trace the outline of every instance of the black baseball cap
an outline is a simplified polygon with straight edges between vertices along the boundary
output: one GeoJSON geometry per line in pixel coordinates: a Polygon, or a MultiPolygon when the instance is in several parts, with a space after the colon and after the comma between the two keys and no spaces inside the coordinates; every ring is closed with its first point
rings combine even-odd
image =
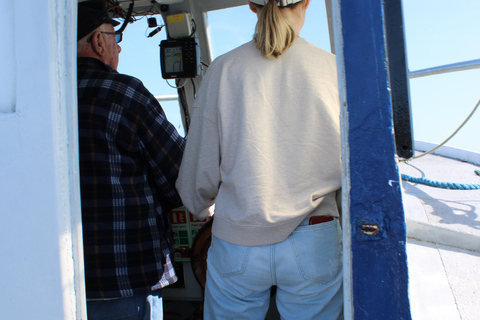
{"type": "Polygon", "coordinates": [[[89,1],[78,2],[78,12],[77,41],[81,39],[87,35],[101,25],[105,23],[109,23],[115,27],[121,23],[112,19],[109,17],[104,0],[87,0],[89,1]]]}

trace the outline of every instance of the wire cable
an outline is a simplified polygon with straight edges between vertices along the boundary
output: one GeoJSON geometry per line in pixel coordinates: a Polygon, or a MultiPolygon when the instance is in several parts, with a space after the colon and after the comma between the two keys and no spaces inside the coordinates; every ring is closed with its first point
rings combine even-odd
{"type": "Polygon", "coordinates": [[[194,100],[196,96],[196,88],[195,83],[193,79],[194,78],[190,78],[192,84],[193,90],[193,96],[194,100]]]}
{"type": "MultiPolygon", "coordinates": [[[[185,89],[184,86],[187,81],[185,79],[185,82],[178,90],[179,103],[181,108],[182,109],[185,121],[184,132],[185,130],[185,136],[189,135],[188,134],[190,123],[190,115],[187,102],[185,89]]],[[[179,82],[179,80],[176,81],[179,82]]]]}
{"type": "MultiPolygon", "coordinates": [[[[171,88],[178,89],[182,88],[186,85],[187,81],[186,78],[183,83],[184,84],[179,85],[176,83],[177,86],[172,86],[168,81],[167,79],[166,82],[171,88]]],[[[178,82],[181,80],[177,80],[177,83],[178,82]]]]}
{"type": "Polygon", "coordinates": [[[400,162],[406,162],[417,159],[426,155],[434,152],[445,144],[459,132],[462,128],[470,119],[476,111],[478,108],[480,104],[480,99],[472,111],[469,115],[463,122],[455,131],[454,133],[450,135],[447,139],[440,144],[434,148],[420,155],[407,159],[401,159],[400,162]]]}

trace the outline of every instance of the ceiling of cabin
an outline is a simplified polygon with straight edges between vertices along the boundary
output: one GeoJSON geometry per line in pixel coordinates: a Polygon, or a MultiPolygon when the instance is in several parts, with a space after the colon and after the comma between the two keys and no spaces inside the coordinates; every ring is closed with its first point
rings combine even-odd
{"type": "MultiPolygon", "coordinates": [[[[187,3],[192,0],[133,0],[134,6],[133,16],[137,16],[146,15],[152,14],[152,10],[155,13],[160,13],[160,5],[174,5],[178,4],[187,3]]],[[[228,8],[247,4],[247,0],[220,0],[222,1],[214,0],[195,0],[195,4],[204,12],[228,8]]],[[[118,2],[124,10],[128,10],[129,6],[132,2],[132,0],[107,0],[107,2],[113,3],[118,2]]]]}

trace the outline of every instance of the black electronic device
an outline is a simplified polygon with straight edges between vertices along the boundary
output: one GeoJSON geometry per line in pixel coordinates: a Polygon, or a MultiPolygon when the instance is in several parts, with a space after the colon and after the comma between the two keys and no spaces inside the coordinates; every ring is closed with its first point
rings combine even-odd
{"type": "Polygon", "coordinates": [[[200,54],[199,43],[197,39],[192,37],[187,38],[163,40],[160,44],[160,54],[162,77],[165,79],[192,78],[196,77],[200,75],[200,54]]]}

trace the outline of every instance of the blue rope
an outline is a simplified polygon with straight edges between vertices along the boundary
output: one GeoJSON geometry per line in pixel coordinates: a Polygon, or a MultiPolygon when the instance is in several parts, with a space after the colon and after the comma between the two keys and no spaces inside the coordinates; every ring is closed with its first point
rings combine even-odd
{"type": "MultiPolygon", "coordinates": [[[[480,189],[480,184],[463,184],[447,182],[434,181],[424,178],[418,178],[402,174],[401,176],[403,180],[416,183],[423,184],[428,186],[447,189],[454,190],[475,190],[480,189]]],[[[478,174],[480,173],[475,172],[478,174]]]]}

